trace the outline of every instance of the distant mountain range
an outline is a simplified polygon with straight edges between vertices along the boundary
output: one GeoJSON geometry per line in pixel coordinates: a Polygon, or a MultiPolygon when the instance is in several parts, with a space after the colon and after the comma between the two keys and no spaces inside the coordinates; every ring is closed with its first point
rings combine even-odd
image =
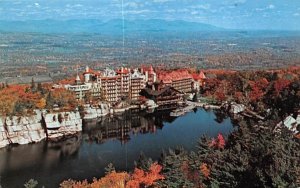
{"type": "MultiPolygon", "coordinates": [[[[115,34],[121,34],[123,29],[123,21],[120,19],[116,19],[105,22],[99,20],[89,19],[85,19],[83,20],[67,20],[63,21],[53,20],[41,20],[19,21],[0,21],[0,31],[9,32],[26,32],[49,33],[92,33],[115,34]]],[[[183,21],[178,20],[172,21],[163,20],[159,19],[151,19],[149,20],[125,20],[125,32],[138,32],[136,33],[145,32],[179,32],[212,31],[219,31],[224,29],[212,25],[200,23],[183,21]]]]}

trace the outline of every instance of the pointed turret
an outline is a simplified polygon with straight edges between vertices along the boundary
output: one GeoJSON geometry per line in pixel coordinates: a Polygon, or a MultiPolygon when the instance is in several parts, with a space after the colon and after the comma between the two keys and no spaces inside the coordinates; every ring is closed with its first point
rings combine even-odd
{"type": "Polygon", "coordinates": [[[77,74],[75,81],[76,84],[81,84],[81,81],[79,75],[77,74]]]}
{"type": "Polygon", "coordinates": [[[86,68],[85,72],[89,73],[90,71],[90,70],[89,66],[86,66],[86,68]]]}
{"type": "Polygon", "coordinates": [[[153,67],[151,64],[150,68],[149,73],[153,73],[154,72],[153,67]]]}
{"type": "Polygon", "coordinates": [[[87,83],[89,82],[92,75],[92,70],[88,67],[90,66],[86,66],[85,72],[84,75],[84,82],[87,83]]]}
{"type": "Polygon", "coordinates": [[[199,79],[206,79],[206,77],[204,73],[203,72],[202,70],[199,75],[199,79]]]}

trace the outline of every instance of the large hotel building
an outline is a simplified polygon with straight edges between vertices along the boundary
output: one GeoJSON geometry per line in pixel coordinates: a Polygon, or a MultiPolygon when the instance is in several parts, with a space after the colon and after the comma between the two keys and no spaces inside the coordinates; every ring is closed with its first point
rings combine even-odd
{"type": "Polygon", "coordinates": [[[131,70],[123,67],[115,71],[107,68],[102,72],[98,71],[94,71],[87,67],[84,73],[84,82],[81,81],[79,76],[77,76],[75,84],[71,85],[66,85],[65,87],[70,90],[76,92],[76,96],[78,100],[82,100],[85,96],[90,95],[94,98],[98,98],[106,101],[112,103],[114,103],[123,98],[128,98],[132,100],[139,100],[140,95],[139,94],[141,90],[145,87],[148,82],[156,82],[156,74],[151,66],[149,69],[135,69],[131,70]]]}
{"type": "Polygon", "coordinates": [[[181,92],[186,93],[192,92],[193,86],[193,78],[191,74],[186,70],[173,70],[171,71],[161,71],[158,75],[158,79],[161,80],[162,83],[167,86],[170,86],[181,92]]]}
{"type": "MultiPolygon", "coordinates": [[[[152,66],[148,67],[144,67],[137,69],[122,68],[115,70],[106,68],[102,71],[94,71],[87,66],[86,69],[84,73],[83,72],[84,77],[83,82],[77,74],[75,84],[69,85],[65,85],[66,88],[70,90],[75,92],[78,100],[83,100],[87,95],[96,99],[100,99],[112,103],[114,103],[122,99],[128,98],[133,101],[137,101],[141,98],[140,93],[146,86],[150,87],[153,85],[158,83],[163,86],[170,86],[183,93],[189,93],[196,89],[199,84],[197,80],[186,70],[160,71],[155,72],[152,66]]],[[[203,75],[203,71],[199,74],[203,75]]],[[[154,87],[151,88],[155,89],[154,87]]]]}

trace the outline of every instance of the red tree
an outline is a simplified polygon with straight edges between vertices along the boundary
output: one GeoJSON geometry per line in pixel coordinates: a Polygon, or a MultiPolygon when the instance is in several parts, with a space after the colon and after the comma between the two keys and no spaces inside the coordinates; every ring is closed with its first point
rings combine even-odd
{"type": "Polygon", "coordinates": [[[291,81],[284,79],[279,79],[275,81],[274,86],[275,91],[275,95],[279,95],[279,94],[282,90],[286,88],[290,85],[291,81]]]}
{"type": "Polygon", "coordinates": [[[225,145],[225,140],[222,134],[220,133],[219,133],[216,139],[212,139],[211,144],[210,142],[210,147],[213,147],[219,149],[224,149],[225,145]]]}

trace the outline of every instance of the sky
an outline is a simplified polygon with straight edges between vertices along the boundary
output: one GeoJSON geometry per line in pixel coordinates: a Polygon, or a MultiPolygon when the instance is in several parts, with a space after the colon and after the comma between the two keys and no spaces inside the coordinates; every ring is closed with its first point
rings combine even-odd
{"type": "MultiPolygon", "coordinates": [[[[125,19],[151,19],[182,20],[210,24],[220,27],[234,29],[255,29],[292,30],[300,30],[300,0],[123,0],[124,14],[125,19]]],[[[49,19],[59,20],[80,19],[96,19],[106,21],[112,19],[122,18],[122,0],[0,0],[0,20],[38,20],[49,19]]]]}

